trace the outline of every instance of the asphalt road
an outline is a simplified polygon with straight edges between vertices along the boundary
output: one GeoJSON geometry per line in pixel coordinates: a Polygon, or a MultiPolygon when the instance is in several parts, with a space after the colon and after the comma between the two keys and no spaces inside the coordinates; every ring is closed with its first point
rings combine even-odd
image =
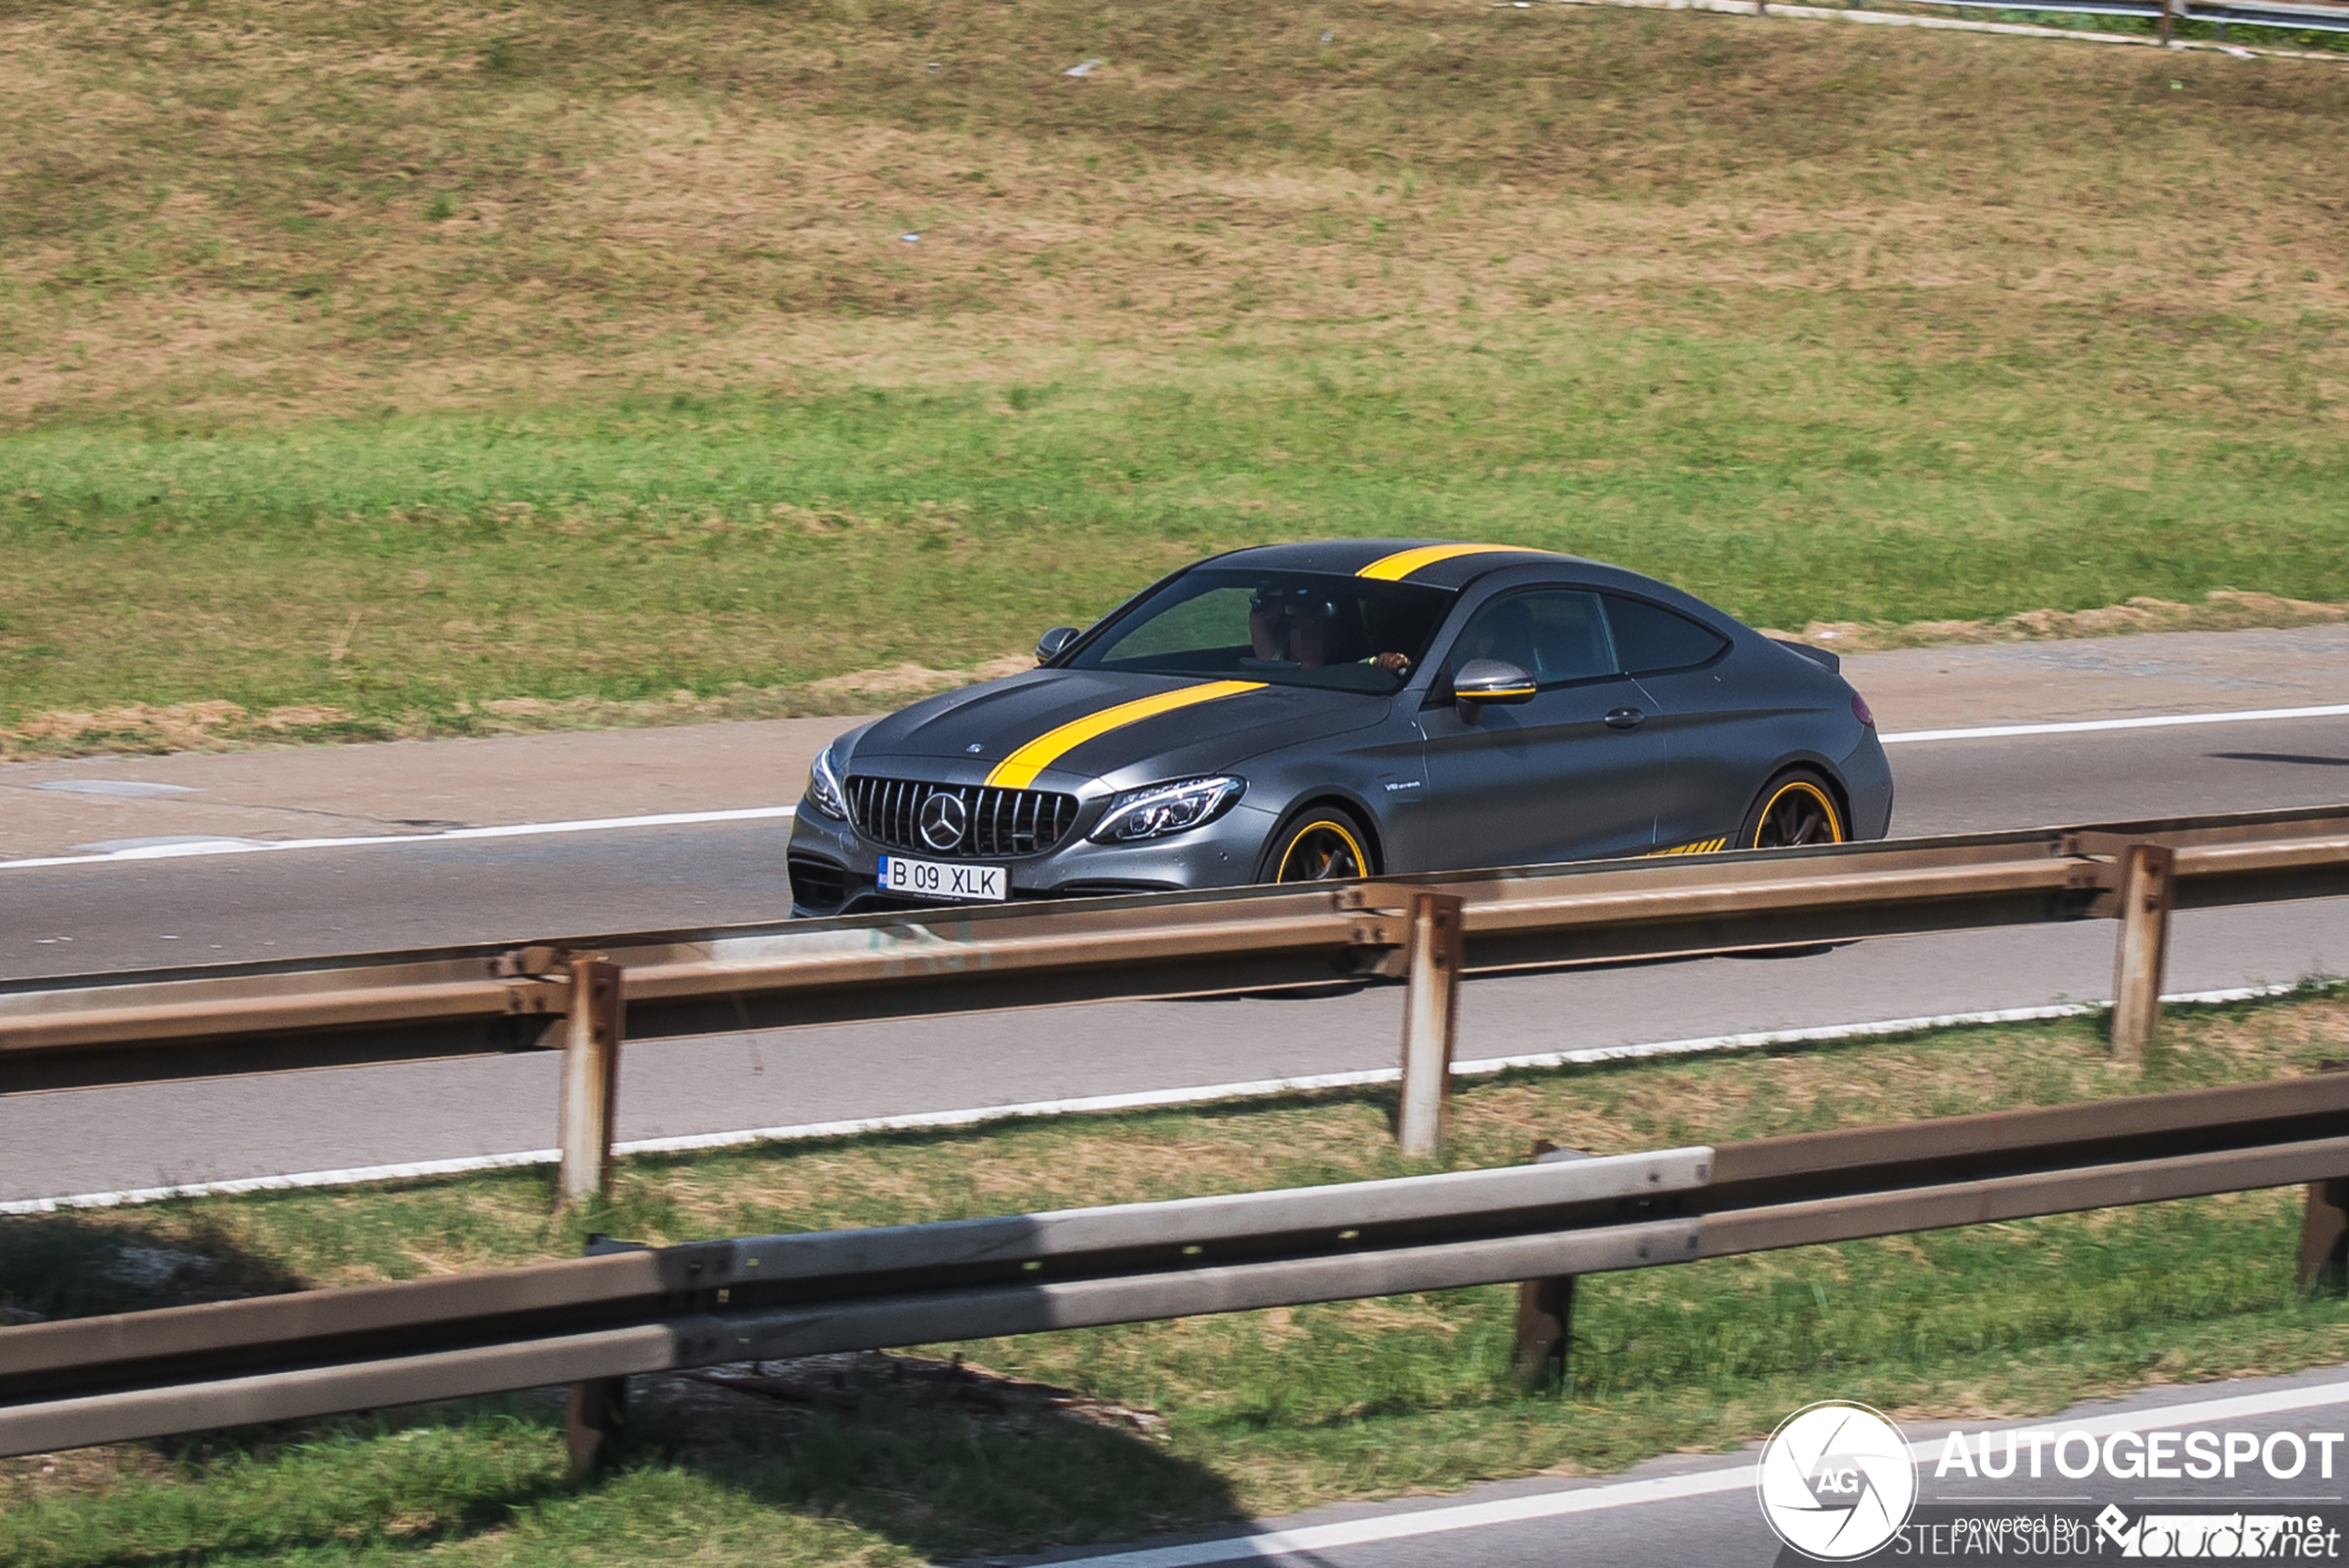
{"type": "MultiPolygon", "coordinates": [[[[0,871],[0,974],[9,977],[773,918],[781,903],[782,824],[761,823],[0,871]]],[[[1313,999],[1138,1004],[646,1044],[627,1053],[619,1104],[621,1137],[639,1140],[1153,1091],[1391,1066],[1398,1030],[1399,992],[1380,990],[1313,999]]],[[[0,1099],[0,1201],[537,1150],[553,1143],[554,1060],[535,1056],[0,1099]]],[[[1459,1054],[1477,1059],[2045,1004],[2109,995],[2112,935],[2102,924],[1877,942],[1799,960],[1724,960],[1471,982],[1463,1001],[1459,1054]]],[[[1898,833],[1918,835],[2037,824],[2334,802],[2349,797],[2349,717],[1921,743],[1895,748],[1898,833]]],[[[2168,989],[2192,992],[2349,972],[2349,906],[2318,902],[2180,917],[2168,989]]]]}
{"type": "MultiPolygon", "coordinates": [[[[2237,1516],[2299,1521],[2303,1540],[2312,1532],[2320,1544],[2309,1556],[2338,1559],[2349,1547],[2349,1383],[2339,1367],[2288,1377],[2158,1389],[2023,1422],[1917,1423],[1904,1427],[1917,1487],[1910,1531],[1863,1561],[1912,1562],[1969,1556],[1952,1549],[1990,1541],[1980,1522],[2021,1523],[2001,1551],[1977,1550],[1970,1556],[2049,1560],[2046,1547],[2066,1539],[2093,1549],[2052,1561],[2111,1560],[2124,1554],[2096,1523],[2101,1515],[2123,1538],[2164,1520],[2237,1516]],[[2015,1475],[2004,1481],[1968,1476],[1954,1464],[1939,1475],[1949,1433],[1962,1430],[1971,1458],[1988,1434],[1994,1464],[2017,1433],[2015,1475]],[[2202,1432],[2223,1457],[2228,1433],[2257,1446],[2259,1455],[2201,1481],[2187,1476],[2185,1455],[2202,1432]],[[2163,1447],[2181,1474],[2166,1480],[2114,1476],[2101,1463],[2108,1443],[2119,1472],[2134,1468],[2149,1435],[2176,1433],[2163,1447]],[[2087,1470],[2091,1450],[2072,1431],[2096,1441],[2095,1469],[2068,1477],[2056,1470],[2057,1445],[2072,1472],[2087,1470]],[[2038,1477],[2034,1479],[2029,1432],[2040,1434],[2038,1477]]],[[[1195,1568],[1249,1562],[1296,1568],[1638,1568],[1671,1563],[1723,1568],[1793,1567],[1807,1561],[1782,1548],[1765,1524],[1754,1483],[1758,1449],[1732,1456],[1668,1455],[1600,1480],[1531,1478],[1480,1487],[1455,1497],[1338,1506],[1230,1532],[1156,1539],[1021,1560],[1080,1568],[1195,1568]]],[[[2144,1556],[2206,1555],[2155,1549],[2144,1556]]]]}

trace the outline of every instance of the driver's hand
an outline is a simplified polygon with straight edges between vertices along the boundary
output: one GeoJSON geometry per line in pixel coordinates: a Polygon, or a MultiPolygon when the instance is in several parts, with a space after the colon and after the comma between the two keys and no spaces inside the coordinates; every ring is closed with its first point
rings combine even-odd
{"type": "Polygon", "coordinates": [[[1372,661],[1380,669],[1387,673],[1399,675],[1408,671],[1411,662],[1408,655],[1393,652],[1378,654],[1372,661]]]}

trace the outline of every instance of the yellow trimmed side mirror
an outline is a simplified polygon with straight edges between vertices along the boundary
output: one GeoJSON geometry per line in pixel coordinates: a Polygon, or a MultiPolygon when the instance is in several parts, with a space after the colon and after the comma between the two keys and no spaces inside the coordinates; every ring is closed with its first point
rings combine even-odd
{"type": "Polygon", "coordinates": [[[1471,717],[1478,707],[1486,704],[1512,705],[1528,702],[1538,692],[1534,677],[1519,666],[1502,660],[1472,659],[1462,667],[1453,679],[1453,700],[1462,707],[1462,717],[1471,717]]]}

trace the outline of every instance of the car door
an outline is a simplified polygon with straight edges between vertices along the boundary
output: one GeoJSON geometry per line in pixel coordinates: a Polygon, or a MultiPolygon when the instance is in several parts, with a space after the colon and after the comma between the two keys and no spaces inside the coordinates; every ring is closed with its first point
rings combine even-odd
{"type": "Polygon", "coordinates": [[[1432,868],[1533,864],[1645,852],[1654,845],[1655,778],[1664,757],[1663,740],[1645,727],[1646,697],[1620,670],[1596,594],[1568,587],[1535,587],[1503,594],[1477,609],[1455,640],[1419,718],[1426,763],[1432,868]],[[1465,716],[1451,699],[1451,680],[1462,664],[1481,657],[1518,664],[1535,677],[1536,694],[1522,704],[1484,704],[1465,716]]]}

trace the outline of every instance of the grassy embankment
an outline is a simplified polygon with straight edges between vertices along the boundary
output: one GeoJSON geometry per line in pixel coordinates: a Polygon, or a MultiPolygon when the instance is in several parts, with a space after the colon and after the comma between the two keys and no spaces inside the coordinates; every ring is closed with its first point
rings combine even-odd
{"type": "MultiPolygon", "coordinates": [[[[2349,1303],[2296,1293],[2297,1193],[2287,1190],[1926,1234],[1586,1280],[1570,1386],[1528,1393],[1507,1374],[1513,1292],[1501,1287],[940,1347],[1099,1402],[1088,1419],[1016,1389],[977,1401],[875,1384],[829,1405],[781,1404],[681,1379],[644,1379],[633,1445],[619,1469],[574,1490],[562,1481],[558,1407],[537,1396],[374,1415],[0,1466],[0,1564],[55,1568],[138,1561],[538,1563],[557,1561],[846,1563],[996,1551],[1533,1471],[1607,1472],[1655,1452],[1734,1446],[1810,1399],[1839,1393],[1916,1417],[2045,1412],[2097,1392],[2301,1366],[2349,1357],[2349,1303]]],[[[543,1179],[528,1172],[0,1221],[0,1289],[18,1305],[70,1314],[154,1304],[118,1274],[125,1245],[205,1256],[202,1285],[261,1291],[395,1279],[574,1255],[588,1227],[655,1241],[926,1219],[1407,1173],[1385,1129],[1389,1096],[1368,1093],[628,1161],[608,1211],[552,1222],[543,1179]]],[[[1518,1075],[1463,1089],[1455,1163],[1510,1164],[1540,1135],[1605,1153],[2287,1075],[2343,1055],[2349,999],[2336,993],[2177,1014],[2143,1075],[2111,1066],[2094,1022],[1948,1031],[1896,1041],[1518,1075]]]]}
{"type": "Polygon", "coordinates": [[[1194,553],[1262,537],[1381,531],[1494,537],[1575,548],[1661,572],[1761,623],[2001,614],[2237,589],[2349,599],[2349,345],[2343,338],[2349,73],[2331,66],[1701,16],[1438,4],[1210,5],[1107,13],[1063,0],[999,5],[337,6],[312,0],[20,5],[0,27],[0,747],[20,753],[264,735],[358,736],[859,704],[809,682],[900,661],[952,670],[1007,653],[1194,553]]]}

